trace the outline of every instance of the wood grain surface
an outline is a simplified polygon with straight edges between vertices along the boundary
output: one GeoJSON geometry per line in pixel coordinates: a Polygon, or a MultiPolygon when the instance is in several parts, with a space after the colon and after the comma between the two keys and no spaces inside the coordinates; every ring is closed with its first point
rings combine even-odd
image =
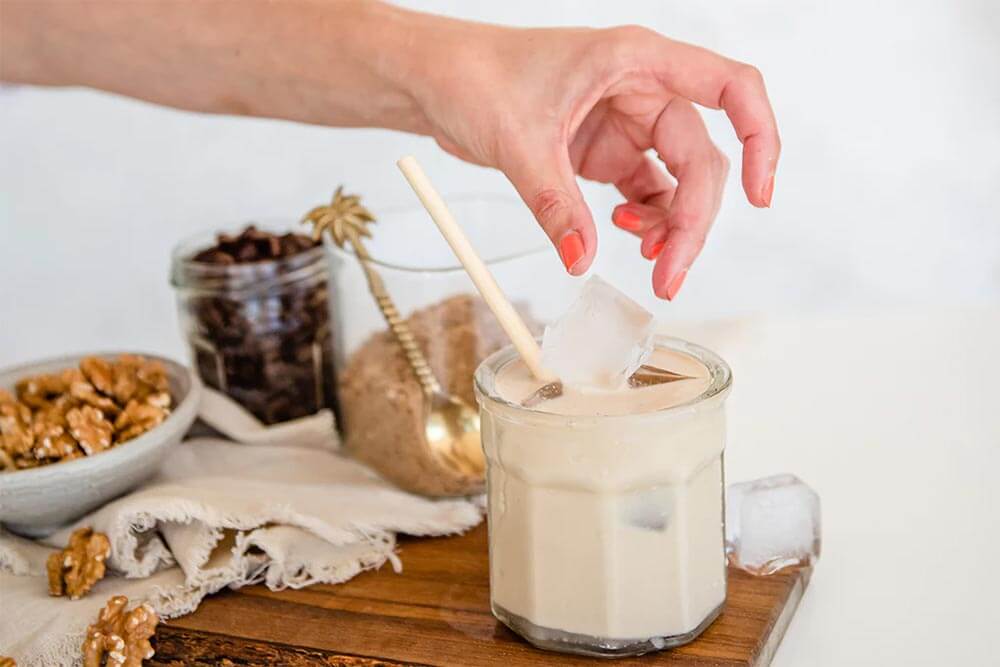
{"type": "MultiPolygon", "coordinates": [[[[341,585],[317,585],[304,589],[272,592],[259,585],[222,593],[205,600],[196,613],[161,624],[156,636],[154,665],[314,665],[337,666],[408,665],[505,666],[576,665],[595,661],[534,649],[493,618],[489,609],[488,569],[485,525],[459,537],[401,540],[402,574],[397,574],[389,567],[365,573],[341,585]]],[[[681,648],[635,658],[615,660],[614,665],[755,666],[768,665],[808,582],[809,570],[788,571],[769,577],[754,577],[730,568],[728,600],[721,616],[698,640],[681,648]]]]}

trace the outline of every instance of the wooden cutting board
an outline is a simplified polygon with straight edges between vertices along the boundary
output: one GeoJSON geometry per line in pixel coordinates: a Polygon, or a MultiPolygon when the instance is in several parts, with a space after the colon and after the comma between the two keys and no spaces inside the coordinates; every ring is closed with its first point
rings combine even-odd
{"type": "MultiPolygon", "coordinates": [[[[154,665],[311,665],[340,666],[407,665],[503,666],[580,665],[596,661],[534,649],[493,618],[489,609],[489,597],[486,529],[484,524],[464,536],[429,539],[403,539],[400,545],[404,571],[397,575],[389,566],[362,574],[343,584],[272,592],[260,585],[222,593],[205,600],[196,613],[161,624],[156,635],[154,665]]],[[[666,665],[716,667],[768,665],[807,586],[810,570],[791,570],[768,577],[754,577],[730,568],[728,600],[721,617],[693,643],[673,650],[613,661],[613,665],[666,665]]]]}

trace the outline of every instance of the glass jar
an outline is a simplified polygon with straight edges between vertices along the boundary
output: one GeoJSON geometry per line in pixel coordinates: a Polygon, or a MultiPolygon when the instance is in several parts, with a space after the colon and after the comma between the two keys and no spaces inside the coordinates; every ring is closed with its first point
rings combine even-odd
{"type": "Polygon", "coordinates": [[[230,396],[267,425],[306,416],[326,407],[336,410],[332,334],[329,324],[330,307],[323,247],[319,245],[282,258],[232,264],[216,264],[192,261],[195,254],[214,245],[215,234],[203,234],[179,243],[172,255],[171,281],[176,290],[181,330],[189,345],[193,367],[205,384],[230,396]]]}
{"type": "Polygon", "coordinates": [[[724,551],[723,456],[725,441],[724,402],[731,385],[731,371],[722,359],[705,349],[673,338],[658,337],[656,344],[688,355],[707,369],[707,388],[694,399],[666,409],[618,416],[566,416],[526,408],[497,395],[497,373],[518,355],[508,347],[487,358],[476,372],[475,387],[480,404],[483,441],[487,462],[491,610],[498,619],[533,644],[546,649],[605,657],[634,655],[684,644],[698,636],[719,615],[726,596],[726,559],[724,551]]]}
{"type": "MultiPolygon", "coordinates": [[[[363,269],[349,244],[341,249],[327,236],[325,243],[330,262],[334,333],[344,446],[349,452],[407,491],[434,496],[468,495],[484,489],[484,463],[478,442],[466,452],[460,466],[429,447],[423,431],[429,407],[414,373],[370,291],[363,269]]],[[[369,227],[372,237],[363,241],[375,269],[442,388],[474,409],[473,374],[480,361],[507,343],[506,337],[424,209],[415,203],[402,208],[372,209],[378,222],[369,227]]],[[[512,198],[484,196],[448,196],[449,207],[505,292],[533,329],[538,330],[565,308],[575,287],[562,268],[553,249],[524,204],[512,198]]]]}

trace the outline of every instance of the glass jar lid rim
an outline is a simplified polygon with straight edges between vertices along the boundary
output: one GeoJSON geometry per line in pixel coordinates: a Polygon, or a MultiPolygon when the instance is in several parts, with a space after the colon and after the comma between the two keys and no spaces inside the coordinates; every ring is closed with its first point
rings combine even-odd
{"type": "MultiPolygon", "coordinates": [[[[455,256],[449,255],[448,259],[431,265],[412,265],[379,257],[377,248],[373,248],[369,245],[367,249],[371,255],[370,263],[381,269],[403,273],[420,274],[444,274],[461,273],[466,270],[455,256]]],[[[454,194],[445,194],[444,199],[452,208],[483,204],[493,207],[500,206],[512,206],[523,212],[526,217],[531,215],[520,199],[509,195],[498,193],[465,192],[454,194]]],[[[549,250],[550,245],[543,240],[520,243],[519,248],[491,257],[482,257],[487,266],[496,266],[541,254],[549,250]]],[[[419,203],[400,203],[382,208],[378,212],[378,219],[385,219],[404,214],[416,214],[424,218],[428,215],[419,203]]],[[[330,255],[348,257],[356,262],[356,255],[349,244],[344,247],[338,246],[328,234],[323,234],[323,244],[330,255]]],[[[429,230],[434,228],[428,217],[427,222],[429,230]]],[[[468,224],[468,221],[459,218],[459,224],[468,224]]],[[[378,234],[378,223],[372,232],[378,234]]]]}
{"type": "MultiPolygon", "coordinates": [[[[422,274],[439,274],[460,273],[465,271],[463,265],[456,259],[451,263],[441,266],[410,266],[399,263],[381,260],[376,257],[371,257],[370,263],[382,269],[407,273],[422,274]]],[[[543,244],[539,244],[528,249],[484,260],[485,265],[492,267],[521,259],[538,255],[546,251],[548,247],[543,244]]],[[[328,234],[324,234],[323,244],[328,253],[346,256],[352,258],[356,258],[356,254],[350,249],[340,247],[330,239],[328,234]]]]}

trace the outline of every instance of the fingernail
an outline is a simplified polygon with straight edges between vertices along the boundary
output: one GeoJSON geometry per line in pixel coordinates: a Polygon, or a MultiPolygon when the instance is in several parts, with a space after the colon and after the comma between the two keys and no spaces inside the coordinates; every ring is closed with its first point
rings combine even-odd
{"type": "Polygon", "coordinates": [[[684,269],[673,278],[667,287],[666,296],[667,300],[673,300],[681,288],[687,275],[687,269],[684,269]]]}
{"type": "Polygon", "coordinates": [[[765,207],[770,207],[773,193],[775,176],[772,172],[762,191],[762,198],[765,207]]]}
{"type": "Polygon", "coordinates": [[[660,254],[665,244],[665,241],[661,241],[656,243],[649,248],[648,252],[643,252],[643,257],[649,260],[653,260],[657,258],[660,254]]]}
{"type": "Polygon", "coordinates": [[[571,272],[575,265],[583,258],[585,251],[582,237],[578,231],[570,231],[562,237],[559,243],[559,253],[562,261],[568,272],[571,272]]]}
{"type": "Polygon", "coordinates": [[[641,227],[641,217],[633,211],[623,208],[617,208],[612,215],[612,222],[620,228],[629,231],[638,231],[641,227]]]}

